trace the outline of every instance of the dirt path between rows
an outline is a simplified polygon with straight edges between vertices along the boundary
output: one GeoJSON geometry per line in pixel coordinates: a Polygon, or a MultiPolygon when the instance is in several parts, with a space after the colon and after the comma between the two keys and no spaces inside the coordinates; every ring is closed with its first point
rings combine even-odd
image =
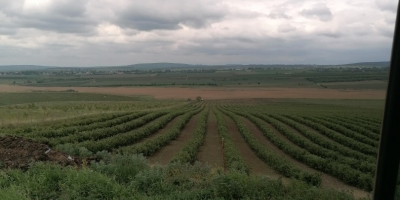
{"type": "Polygon", "coordinates": [[[148,95],[160,99],[185,99],[190,98],[194,99],[198,96],[200,96],[204,99],[237,99],[260,98],[296,98],[319,99],[384,99],[386,94],[386,90],[342,90],[334,89],[312,88],[284,88],[250,87],[207,87],[197,88],[165,87],[38,87],[26,86],[4,85],[0,85],[0,92],[21,92],[44,91],[64,91],[69,89],[84,93],[94,93],[111,94],[132,96],[133,95],[148,95]]]}
{"type": "Polygon", "coordinates": [[[148,140],[154,139],[156,137],[164,133],[172,127],[176,122],[177,121],[183,116],[181,115],[179,116],[178,116],[174,118],[169,122],[161,129],[156,132],[157,133],[152,134],[149,136],[141,140],[136,143],[135,144],[135,145],[140,143],[145,142],[148,140]]]}
{"type": "Polygon", "coordinates": [[[223,165],[223,161],[222,150],[221,141],[220,137],[218,133],[218,127],[216,117],[212,108],[211,108],[209,112],[207,124],[207,130],[203,146],[201,147],[197,157],[199,161],[203,163],[207,163],[212,167],[222,167],[223,165]]]}
{"type": "MultiPolygon", "coordinates": [[[[264,144],[269,149],[284,157],[296,166],[306,171],[313,172],[317,172],[322,173],[322,181],[321,186],[322,188],[339,190],[352,190],[355,198],[367,197],[368,192],[355,187],[351,186],[336,178],[328,174],[321,172],[310,167],[285,154],[284,152],[274,145],[265,137],[260,129],[254,124],[249,120],[243,117],[240,117],[243,121],[256,138],[264,144]]],[[[275,129],[271,129],[277,134],[280,135],[279,131],[275,129]]]]}
{"type": "Polygon", "coordinates": [[[148,158],[148,162],[151,164],[157,164],[164,165],[168,164],[175,154],[181,150],[186,143],[192,136],[199,117],[201,113],[199,113],[192,117],[181,132],[177,139],[174,140],[170,142],[170,143],[155,154],[149,157],[148,158]]]}
{"type": "Polygon", "coordinates": [[[256,154],[247,144],[241,135],[237,127],[232,119],[227,116],[225,116],[226,125],[230,136],[237,149],[239,150],[243,159],[250,168],[252,173],[258,175],[265,175],[274,179],[278,179],[278,178],[282,177],[282,180],[284,180],[283,176],[279,174],[273,169],[260,159],[256,154]]]}

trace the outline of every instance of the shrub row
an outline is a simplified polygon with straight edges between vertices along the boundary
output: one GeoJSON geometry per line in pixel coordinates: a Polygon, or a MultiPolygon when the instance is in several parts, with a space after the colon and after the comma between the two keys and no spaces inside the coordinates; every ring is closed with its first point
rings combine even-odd
{"type": "MultiPolygon", "coordinates": [[[[349,184],[354,185],[367,190],[372,190],[373,176],[370,174],[366,174],[358,170],[354,170],[351,166],[338,163],[332,161],[312,154],[304,149],[286,142],[278,137],[275,132],[268,128],[262,120],[249,114],[245,114],[243,113],[237,113],[247,118],[254,123],[273,144],[285,152],[285,153],[299,161],[315,169],[331,174],[349,184]]],[[[289,130],[286,129],[282,126],[275,126],[280,132],[284,132],[288,135],[289,130]]]]}
{"type": "Polygon", "coordinates": [[[370,118],[372,117],[361,116],[357,116],[356,118],[362,121],[370,123],[373,123],[377,125],[381,125],[382,123],[382,118],[378,119],[370,118]]]}
{"type": "Polygon", "coordinates": [[[137,144],[136,145],[126,146],[119,148],[117,151],[121,153],[128,154],[138,154],[140,153],[146,156],[149,156],[154,154],[155,153],[170,142],[178,137],[181,131],[192,117],[196,114],[200,112],[203,108],[199,108],[195,110],[188,112],[185,114],[181,116],[179,116],[179,118],[173,126],[168,130],[165,133],[161,134],[154,138],[137,144]]]}
{"type": "Polygon", "coordinates": [[[54,123],[50,125],[38,126],[24,126],[20,128],[16,129],[8,130],[6,131],[11,131],[19,135],[25,135],[29,137],[35,137],[38,133],[57,130],[67,128],[83,126],[98,122],[101,122],[113,119],[119,117],[131,114],[131,112],[124,112],[122,113],[109,113],[101,115],[97,114],[88,116],[71,119],[72,121],[61,123],[54,123]]]}
{"type": "Polygon", "coordinates": [[[337,133],[320,124],[314,122],[309,120],[306,120],[302,118],[294,116],[287,115],[283,115],[293,120],[306,125],[316,130],[320,133],[335,141],[348,147],[352,149],[360,152],[366,155],[369,155],[375,157],[377,156],[377,149],[374,149],[369,146],[357,141],[350,138],[337,133]]]}
{"type": "Polygon", "coordinates": [[[124,133],[119,134],[99,140],[95,141],[87,141],[77,144],[86,148],[93,152],[104,150],[109,150],[123,146],[129,145],[136,142],[145,137],[150,135],[158,130],[162,128],[170,121],[174,118],[192,110],[177,110],[159,118],[137,129],[124,133]]]}
{"type": "Polygon", "coordinates": [[[227,169],[231,171],[233,170],[243,172],[247,174],[251,173],[250,172],[250,169],[244,161],[241,155],[228,133],[225,120],[222,114],[219,110],[215,109],[214,112],[216,116],[218,127],[218,132],[221,138],[224,138],[224,155],[227,169]]]}
{"type": "MultiPolygon", "coordinates": [[[[255,114],[255,116],[260,118],[267,122],[277,129],[281,133],[284,135],[291,141],[298,146],[310,152],[311,153],[321,157],[327,160],[327,163],[336,164],[343,164],[348,165],[355,169],[368,173],[372,176],[375,172],[376,166],[367,162],[363,163],[362,161],[347,157],[343,156],[337,152],[330,150],[324,148],[316,144],[305,139],[297,134],[294,133],[287,128],[285,124],[279,121],[268,116],[259,114],[255,114]]],[[[252,120],[255,123],[259,123],[257,118],[252,120]]],[[[262,123],[257,126],[263,126],[263,129],[266,129],[262,123]]],[[[269,129],[264,131],[270,131],[269,129]]]]}
{"type": "Polygon", "coordinates": [[[367,122],[360,120],[357,118],[350,118],[343,116],[327,116],[326,118],[332,119],[346,123],[347,127],[351,129],[348,125],[352,125],[355,126],[355,129],[353,129],[354,131],[361,132],[369,132],[367,135],[373,134],[370,136],[372,136],[371,139],[374,139],[379,140],[380,138],[380,125],[371,124],[367,122]]]}
{"type": "Polygon", "coordinates": [[[38,133],[32,135],[34,135],[34,136],[51,138],[52,137],[59,137],[68,136],[72,135],[77,134],[83,131],[94,131],[99,129],[108,128],[125,123],[148,114],[148,112],[138,112],[140,113],[136,113],[119,117],[110,120],[99,122],[95,122],[87,125],[77,126],[68,127],[63,129],[53,130],[42,131],[38,133]]]}
{"type": "Polygon", "coordinates": [[[315,117],[305,116],[304,119],[310,120],[314,122],[318,123],[326,127],[354,140],[362,143],[371,147],[376,147],[374,148],[370,148],[373,150],[379,145],[378,141],[371,139],[359,133],[353,131],[342,126],[338,124],[321,119],[319,119],[315,117]]]}
{"type": "Polygon", "coordinates": [[[238,117],[233,113],[226,110],[220,110],[231,118],[235,123],[239,131],[247,143],[260,158],[270,166],[283,175],[290,178],[294,177],[293,178],[307,182],[309,184],[318,186],[321,182],[321,174],[314,174],[304,171],[290,163],[287,159],[278,155],[274,152],[269,151],[260,141],[253,136],[253,135],[238,117]]]}
{"type": "Polygon", "coordinates": [[[172,162],[188,163],[192,163],[196,160],[197,154],[201,146],[203,145],[205,136],[207,131],[207,121],[209,113],[209,109],[205,109],[200,115],[200,116],[195,127],[194,132],[191,139],[190,137],[190,139],[180,151],[175,154],[171,161],[172,162]]]}
{"type": "MultiPolygon", "coordinates": [[[[326,139],[319,134],[309,130],[306,126],[290,119],[282,116],[274,115],[269,115],[272,117],[290,126],[298,131],[306,137],[311,141],[325,148],[339,153],[342,155],[353,158],[356,160],[360,161],[364,161],[358,164],[363,165],[363,163],[374,163],[376,162],[376,158],[369,156],[342,145],[336,142],[331,141],[326,139]]],[[[369,164],[374,166],[376,166],[373,164],[369,164]]]]}
{"type": "Polygon", "coordinates": [[[89,131],[82,132],[77,134],[67,136],[58,138],[54,138],[50,139],[51,143],[54,144],[61,144],[66,143],[81,142],[87,140],[98,140],[116,135],[117,134],[123,133],[127,132],[144,125],[145,124],[167,114],[167,111],[161,111],[157,112],[151,113],[131,121],[116,126],[104,128],[102,129],[97,129],[89,131]]]}

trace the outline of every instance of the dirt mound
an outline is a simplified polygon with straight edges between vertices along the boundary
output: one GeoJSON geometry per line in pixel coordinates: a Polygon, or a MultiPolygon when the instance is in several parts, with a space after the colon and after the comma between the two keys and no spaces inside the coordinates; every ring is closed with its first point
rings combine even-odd
{"type": "Polygon", "coordinates": [[[30,163],[34,161],[50,161],[55,162],[64,166],[71,165],[80,165],[80,161],[66,154],[56,151],[52,149],[48,146],[44,144],[33,141],[32,140],[18,137],[11,137],[8,136],[4,137],[0,137],[0,162],[2,166],[0,168],[4,167],[7,168],[13,168],[28,169],[30,163]]]}

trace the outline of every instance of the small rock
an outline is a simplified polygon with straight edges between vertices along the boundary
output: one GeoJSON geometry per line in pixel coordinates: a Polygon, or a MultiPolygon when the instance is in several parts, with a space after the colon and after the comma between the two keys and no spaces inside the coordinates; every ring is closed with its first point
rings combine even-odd
{"type": "Polygon", "coordinates": [[[48,149],[45,153],[46,154],[48,154],[51,150],[52,149],[48,149]]]}

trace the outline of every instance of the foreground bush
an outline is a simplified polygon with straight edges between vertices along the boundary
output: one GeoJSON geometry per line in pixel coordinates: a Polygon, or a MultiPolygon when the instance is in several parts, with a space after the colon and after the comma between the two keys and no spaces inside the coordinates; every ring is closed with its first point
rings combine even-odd
{"type": "Polygon", "coordinates": [[[272,180],[266,177],[253,176],[237,171],[231,171],[225,174],[219,171],[212,170],[207,166],[197,163],[192,165],[188,164],[172,163],[166,166],[149,166],[144,157],[136,155],[107,155],[103,152],[104,162],[93,164],[89,167],[84,167],[80,169],[69,167],[64,168],[58,165],[39,163],[33,164],[29,170],[25,172],[18,170],[6,170],[0,172],[0,199],[271,199],[278,200],[289,199],[293,200],[322,199],[333,199],[342,200],[353,199],[351,193],[320,189],[295,180],[289,185],[285,185],[279,180],[272,180]]]}

